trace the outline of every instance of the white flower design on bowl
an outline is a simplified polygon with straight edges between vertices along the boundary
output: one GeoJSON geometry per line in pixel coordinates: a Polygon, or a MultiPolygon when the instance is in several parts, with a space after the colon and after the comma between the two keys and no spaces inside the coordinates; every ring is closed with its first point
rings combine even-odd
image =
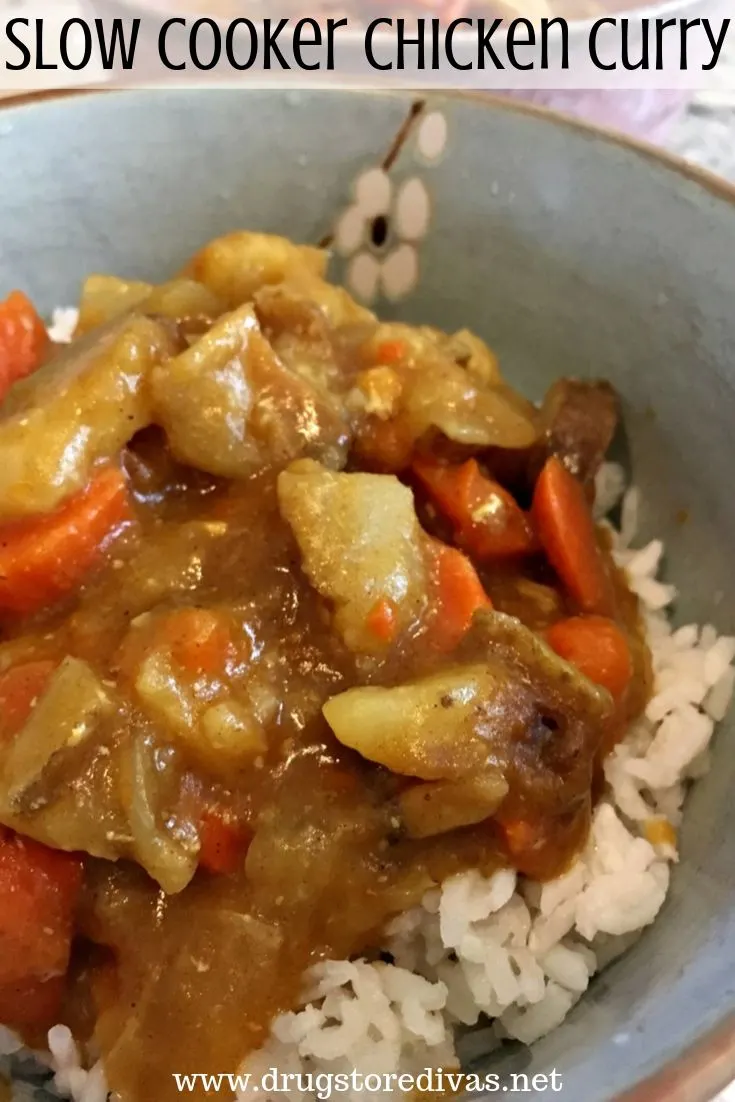
{"type": "Polygon", "coordinates": [[[342,214],[334,229],[334,248],[349,261],[346,273],[346,284],[355,295],[368,304],[381,293],[388,299],[394,301],[404,297],[416,287],[419,269],[418,245],[427,232],[430,222],[430,200],[425,184],[418,176],[411,176],[396,184],[382,168],[374,167],[364,171],[355,181],[353,187],[353,202],[342,214]]]}

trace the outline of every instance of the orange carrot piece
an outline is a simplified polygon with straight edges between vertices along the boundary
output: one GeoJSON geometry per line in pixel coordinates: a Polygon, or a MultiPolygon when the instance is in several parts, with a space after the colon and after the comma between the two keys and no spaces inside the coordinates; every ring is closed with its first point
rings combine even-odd
{"type": "Polygon", "coordinates": [[[69,499],[51,514],[0,526],[0,610],[23,614],[36,611],[74,589],[94,564],[107,540],[131,517],[125,476],[116,468],[107,468],[95,476],[87,488],[69,499]]]}
{"type": "Polygon", "coordinates": [[[633,664],[629,645],[624,633],[614,621],[605,617],[590,615],[569,618],[552,625],[546,632],[546,639],[554,651],[575,666],[589,679],[607,689],[616,701],[620,701],[624,696],[633,676],[633,664]]]}
{"type": "Polygon", "coordinates": [[[185,608],[172,613],[165,621],[163,634],[170,647],[173,659],[190,674],[215,676],[224,674],[228,660],[232,654],[233,646],[229,627],[222,617],[214,611],[205,609],[185,608]]]}
{"type": "Polygon", "coordinates": [[[44,692],[56,665],[53,661],[42,660],[21,664],[0,674],[0,744],[16,735],[28,718],[38,697],[44,692]]]}
{"type": "Polygon", "coordinates": [[[538,832],[534,825],[526,820],[517,818],[508,820],[502,823],[502,828],[509,853],[514,857],[519,857],[529,851],[533,850],[538,840],[538,832]]]}
{"type": "Polygon", "coordinates": [[[55,850],[3,829],[0,835],[0,986],[23,985],[31,981],[40,981],[63,975],[68,965],[74,916],[81,889],[83,869],[80,856],[55,850]]]}
{"type": "Polygon", "coordinates": [[[401,362],[405,355],[407,350],[405,341],[398,339],[381,342],[376,349],[376,361],[381,364],[388,365],[392,365],[401,362]]]}
{"type": "Polygon", "coordinates": [[[12,384],[34,371],[41,363],[50,342],[45,326],[26,294],[15,290],[0,304],[0,402],[4,399],[12,384]]]}
{"type": "Polygon", "coordinates": [[[0,1016],[5,1024],[16,1029],[47,1028],[58,1022],[66,983],[66,975],[59,975],[46,979],[29,978],[14,983],[0,984],[0,1016]]]}
{"type": "Polygon", "coordinates": [[[583,612],[609,614],[613,605],[611,583],[596,536],[594,521],[582,486],[557,458],[551,457],[547,461],[536,483],[531,510],[534,525],[548,559],[572,598],[583,612]]]}
{"type": "Polygon", "coordinates": [[[430,637],[441,649],[451,650],[456,646],[469,627],[475,612],[481,608],[492,608],[491,601],[484,589],[471,562],[461,551],[437,542],[434,577],[435,598],[436,603],[430,637]]]}
{"type": "Polygon", "coordinates": [[[373,606],[368,615],[366,624],[368,631],[381,641],[387,643],[391,642],[395,636],[397,628],[397,610],[395,602],[387,598],[380,598],[373,606]]]}
{"type": "Polygon", "coordinates": [[[222,809],[210,808],[203,813],[199,828],[200,842],[199,863],[201,867],[212,873],[233,873],[242,867],[251,836],[244,826],[222,809]]]}
{"type": "Polygon", "coordinates": [[[416,458],[412,465],[412,469],[438,509],[454,523],[457,543],[479,559],[505,558],[526,554],[534,550],[534,534],[528,519],[511,494],[498,483],[484,476],[475,458],[458,465],[441,464],[432,459],[416,458]]]}

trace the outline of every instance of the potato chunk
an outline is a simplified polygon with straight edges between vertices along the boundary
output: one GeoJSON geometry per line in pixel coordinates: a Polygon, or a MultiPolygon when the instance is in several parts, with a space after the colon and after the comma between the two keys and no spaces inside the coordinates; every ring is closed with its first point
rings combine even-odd
{"type": "Polygon", "coordinates": [[[48,798],[43,789],[44,776],[57,759],[80,746],[96,729],[101,717],[110,710],[111,705],[104,688],[87,663],[68,656],[61,664],[21,732],[6,749],[1,774],[9,805],[16,811],[41,806],[48,798]]]}
{"type": "Polygon", "coordinates": [[[77,337],[97,327],[122,316],[149,296],[154,289],[152,285],[146,282],[125,280],[112,275],[92,274],[85,280],[82,288],[76,332],[77,337]]]}
{"type": "Polygon", "coordinates": [[[455,781],[432,782],[414,785],[403,792],[398,801],[401,820],[409,836],[413,838],[431,837],[484,821],[497,811],[508,791],[508,785],[500,771],[491,769],[470,777],[455,781]]]}
{"type": "Polygon", "coordinates": [[[196,253],[185,269],[185,273],[205,285],[218,296],[232,309],[251,300],[255,291],[264,285],[280,283],[292,275],[298,274],[322,276],[326,266],[327,256],[325,252],[314,247],[298,245],[280,236],[244,231],[236,231],[213,240],[196,253]]]}
{"type": "Polygon", "coordinates": [[[4,405],[0,419],[0,520],[52,511],[66,497],[86,485],[96,463],[113,458],[136,431],[151,423],[151,409],[146,383],[151,368],[175,354],[178,347],[169,329],[159,322],[134,314],[71,344],[36,373],[13,388],[4,405]]]}
{"type": "Polygon", "coordinates": [[[179,356],[152,373],[151,384],[156,420],[165,428],[173,453],[180,459],[212,474],[228,477],[244,477],[265,466],[282,465],[301,454],[333,450],[336,461],[346,440],[346,429],[337,405],[325,394],[283,367],[262,333],[252,306],[246,305],[222,317],[206,334],[179,356]]]}
{"type": "Polygon", "coordinates": [[[77,336],[122,316],[137,307],[139,313],[161,316],[179,322],[195,319],[210,324],[226,310],[225,305],[217,295],[203,284],[187,278],[181,278],[156,286],[145,282],[129,281],[106,275],[92,275],[85,281],[80,302],[80,314],[76,332],[77,336]]]}
{"type": "MultiPolygon", "coordinates": [[[[350,689],[328,700],[322,711],[338,740],[367,758],[395,772],[428,780],[458,779],[486,767],[492,746],[491,736],[498,721],[504,724],[513,690],[502,667],[478,664],[448,670],[398,687],[361,687],[350,689]]],[[[520,708],[518,719],[522,725],[524,708],[520,708]]]]}
{"type": "Polygon", "coordinates": [[[366,653],[379,651],[383,645],[370,631],[365,621],[379,600],[390,600],[396,610],[398,630],[406,629],[419,616],[426,594],[426,575],[422,550],[422,534],[415,514],[412,493],[393,476],[358,473],[335,473],[311,460],[293,464],[278,477],[278,497],[282,514],[291,525],[302,553],[304,569],[318,591],[336,605],[335,625],[349,648],[366,653]]]}

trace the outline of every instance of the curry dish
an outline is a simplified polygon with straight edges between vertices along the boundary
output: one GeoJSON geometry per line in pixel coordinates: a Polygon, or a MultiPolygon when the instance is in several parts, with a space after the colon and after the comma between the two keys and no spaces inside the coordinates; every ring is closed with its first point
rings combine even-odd
{"type": "Polygon", "coordinates": [[[76,338],[67,347],[51,347],[28,299],[16,291],[0,307],[0,737],[0,1019],[36,1042],[53,1022],[65,1022],[103,1053],[109,1086],[126,1102],[176,1097],[170,1072],[232,1069],[265,1038],[272,1016],[297,1004],[304,970],[315,960],[375,952],[385,923],[454,871],[510,866],[541,880],[560,874],[585,843],[603,755],[645,705],[651,676],[636,604],[592,519],[594,476],[616,428],[617,398],[605,382],[556,381],[536,407],[504,383],[492,352],[473,334],[383,323],[323,277],[324,254],[277,238],[241,232],[210,243],[175,280],[161,287],[92,275],[84,286],[76,338]]]}

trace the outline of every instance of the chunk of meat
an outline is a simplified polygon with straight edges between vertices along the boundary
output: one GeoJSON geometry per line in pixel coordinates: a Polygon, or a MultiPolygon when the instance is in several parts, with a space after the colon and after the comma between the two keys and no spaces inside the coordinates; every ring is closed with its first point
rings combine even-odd
{"type": "Polygon", "coordinates": [[[195,255],[186,266],[185,274],[204,284],[232,309],[249,302],[257,289],[265,285],[279,283],[298,274],[323,276],[327,262],[327,254],[318,248],[296,244],[280,236],[244,231],[237,231],[212,240],[195,255]]]}
{"type": "Polygon", "coordinates": [[[262,333],[252,306],[246,305],[220,319],[206,334],[179,356],[152,372],[151,385],[156,420],[164,427],[173,453],[181,460],[216,475],[241,478],[269,465],[282,465],[302,454],[326,455],[339,465],[348,434],[337,402],[282,366],[262,333]]]}
{"type": "Polygon", "coordinates": [[[342,394],[346,390],[345,363],[350,357],[341,354],[340,327],[353,328],[356,323],[372,320],[372,315],[354,302],[343,288],[333,286],[315,276],[303,276],[283,284],[269,285],[259,289],[254,296],[255,311],[263,331],[279,359],[286,368],[319,390],[342,394]]]}
{"type": "MultiPolygon", "coordinates": [[[[291,297],[298,296],[314,305],[333,330],[338,330],[343,327],[375,322],[375,317],[368,309],[358,304],[343,287],[328,282],[314,271],[299,267],[290,271],[286,280],[278,289],[291,297]]],[[[255,293],[256,301],[260,297],[267,288],[255,293]]]]}
{"type": "Polygon", "coordinates": [[[458,648],[458,658],[477,660],[478,654],[485,654],[489,662],[501,662],[509,679],[518,687],[519,700],[526,700],[525,722],[514,738],[505,742],[506,777],[511,787],[510,802],[522,805],[527,797],[542,814],[545,806],[557,807],[567,801],[571,809],[577,800],[589,795],[593,765],[608,724],[614,713],[613,701],[606,689],[594,684],[576,668],[557,655],[542,638],[515,618],[497,612],[481,610],[476,614],[471,628],[458,648]]]}
{"type": "Polygon", "coordinates": [[[371,629],[373,611],[378,601],[390,600],[398,635],[419,618],[426,597],[427,585],[422,533],[415,514],[412,493],[392,476],[360,473],[333,473],[314,461],[305,460],[292,465],[278,477],[278,497],[282,514],[293,529],[303,557],[303,568],[320,594],[335,603],[335,626],[350,649],[370,654],[381,650],[383,642],[371,629]]]}
{"type": "Polygon", "coordinates": [[[69,345],[29,378],[16,385],[4,405],[0,419],[0,521],[50,512],[71,494],[87,485],[97,464],[112,459],[135,432],[151,422],[151,408],[146,383],[151,367],[164,361],[179,349],[169,328],[148,318],[132,315],[69,345]]]}
{"type": "Polygon", "coordinates": [[[618,420],[618,399],[614,389],[607,381],[589,381],[564,378],[558,380],[549,388],[543,403],[541,414],[546,457],[554,455],[582,483],[587,484],[592,481],[614,437],[618,420]]]}

